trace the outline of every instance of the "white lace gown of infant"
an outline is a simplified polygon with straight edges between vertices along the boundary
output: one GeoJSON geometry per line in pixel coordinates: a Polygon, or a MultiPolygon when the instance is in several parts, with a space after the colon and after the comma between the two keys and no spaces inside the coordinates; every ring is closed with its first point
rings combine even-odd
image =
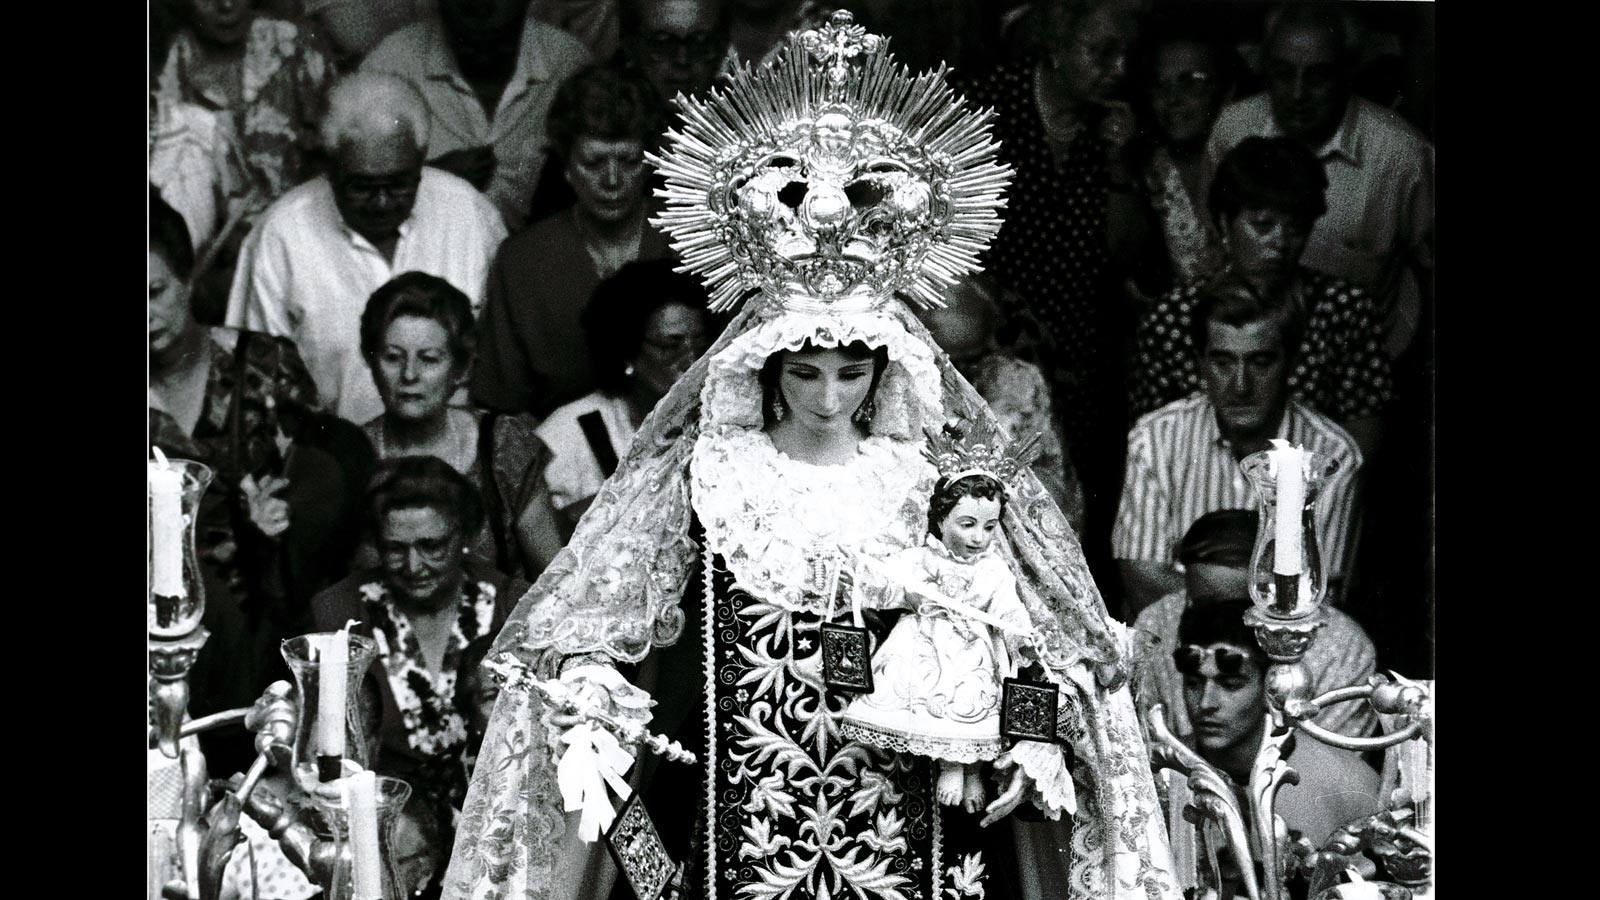
{"type": "Polygon", "coordinates": [[[1014,578],[993,544],[968,561],[957,557],[931,534],[923,546],[898,553],[885,562],[885,568],[904,585],[926,584],[926,591],[906,593],[913,610],[903,616],[872,658],[874,691],[853,701],[845,711],[843,733],[865,743],[956,763],[993,760],[1003,751],[999,723],[1002,679],[1015,674],[1030,629],[1028,614],[1017,595],[1014,578]],[[985,613],[1007,627],[995,627],[966,613],[966,608],[985,613]]]}

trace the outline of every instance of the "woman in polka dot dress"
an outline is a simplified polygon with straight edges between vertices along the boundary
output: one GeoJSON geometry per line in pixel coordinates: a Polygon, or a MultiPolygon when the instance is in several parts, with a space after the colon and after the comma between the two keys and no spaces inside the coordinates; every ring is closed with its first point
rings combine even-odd
{"type": "Polygon", "coordinates": [[[1041,331],[1041,365],[1052,377],[1064,436],[1085,488],[1089,519],[1086,550],[1093,546],[1097,520],[1107,530],[1115,510],[1127,424],[1122,349],[1133,328],[1110,276],[1108,224],[1118,202],[1139,203],[1131,188],[1134,168],[1122,152],[1134,130],[1130,107],[1112,97],[1125,73],[1128,52],[1136,33],[1135,20],[1114,0],[1058,0],[1046,9],[1047,53],[1001,66],[964,87],[973,104],[994,107],[1001,157],[1015,170],[1003,226],[987,257],[986,268],[1022,305],[1005,310],[1007,320],[1032,319],[1041,331]]]}

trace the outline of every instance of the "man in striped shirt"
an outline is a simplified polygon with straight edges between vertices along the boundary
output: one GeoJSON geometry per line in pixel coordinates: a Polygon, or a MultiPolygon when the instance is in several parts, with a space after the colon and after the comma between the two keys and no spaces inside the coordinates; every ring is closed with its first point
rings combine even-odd
{"type": "Polygon", "coordinates": [[[1337,469],[1324,485],[1317,505],[1317,534],[1333,600],[1347,573],[1355,519],[1355,487],[1362,456],[1350,435],[1332,421],[1288,398],[1287,380],[1304,315],[1290,303],[1269,307],[1241,278],[1227,274],[1199,294],[1192,320],[1192,334],[1205,391],[1164,406],[1141,418],[1130,433],[1124,485],[1111,545],[1121,573],[1129,618],[1160,597],[1183,588],[1183,580],[1173,564],[1175,544],[1199,517],[1218,508],[1257,508],[1255,491],[1237,464],[1276,437],[1338,461],[1337,469]]]}

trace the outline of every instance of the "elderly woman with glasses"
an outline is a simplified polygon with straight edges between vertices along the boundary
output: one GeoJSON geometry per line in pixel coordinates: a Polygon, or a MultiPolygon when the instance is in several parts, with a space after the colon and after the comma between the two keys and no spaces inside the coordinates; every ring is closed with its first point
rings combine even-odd
{"type": "Polygon", "coordinates": [[[1208,220],[1203,187],[1206,166],[1205,143],[1223,105],[1231,98],[1242,63],[1233,49],[1195,23],[1175,19],[1156,26],[1143,67],[1143,87],[1155,133],[1142,173],[1144,194],[1159,225],[1161,256],[1150,269],[1162,276],[1147,288],[1157,295],[1176,284],[1192,282],[1213,274],[1223,264],[1216,230],[1208,220]]]}
{"type": "Polygon", "coordinates": [[[582,318],[596,391],[553,411],[536,432],[554,455],[543,473],[546,485],[568,535],[627,451],[639,424],[672,385],[709,346],[709,320],[705,292],[696,279],[674,272],[669,261],[630,263],[598,287],[582,318]]]}
{"type": "Polygon", "coordinates": [[[483,528],[483,506],[473,483],[442,460],[428,455],[383,462],[368,496],[368,517],[380,564],[357,572],[313,598],[312,611],[317,630],[332,631],[355,619],[352,630],[373,638],[379,647],[375,668],[381,692],[381,770],[405,779],[437,799],[459,805],[465,786],[458,762],[467,742],[467,726],[455,699],[459,657],[472,641],[496,635],[528,583],[503,573],[468,552],[469,539],[483,528]]]}
{"type": "Polygon", "coordinates": [[[1144,204],[1135,190],[1136,167],[1130,148],[1134,127],[1132,109],[1121,90],[1138,27],[1123,0],[1049,0],[1040,4],[1044,40],[1034,55],[1003,64],[974,81],[965,91],[972,105],[993,107],[1001,157],[1015,172],[1002,229],[988,252],[986,270],[1015,301],[1004,310],[1008,320],[1025,312],[1037,320],[1042,337],[1041,358],[1053,360],[1052,385],[1063,435],[1087,495],[1085,548],[1096,554],[1113,519],[1127,428],[1121,356],[1127,310],[1113,268],[1128,242],[1126,224],[1144,219],[1144,204]]]}

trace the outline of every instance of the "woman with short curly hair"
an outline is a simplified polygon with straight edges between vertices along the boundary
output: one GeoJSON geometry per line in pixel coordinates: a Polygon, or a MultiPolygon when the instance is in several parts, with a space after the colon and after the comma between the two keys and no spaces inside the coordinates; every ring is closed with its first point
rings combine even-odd
{"type": "Polygon", "coordinates": [[[384,412],[363,426],[380,459],[422,455],[440,458],[471,481],[487,505],[487,527],[473,527],[467,545],[507,573],[534,579],[560,548],[560,539],[548,498],[542,490],[542,473],[550,455],[527,416],[486,414],[450,403],[467,376],[478,340],[468,297],[443,278],[415,271],[396,276],[373,293],[361,317],[360,345],[384,405],[384,412]]]}

